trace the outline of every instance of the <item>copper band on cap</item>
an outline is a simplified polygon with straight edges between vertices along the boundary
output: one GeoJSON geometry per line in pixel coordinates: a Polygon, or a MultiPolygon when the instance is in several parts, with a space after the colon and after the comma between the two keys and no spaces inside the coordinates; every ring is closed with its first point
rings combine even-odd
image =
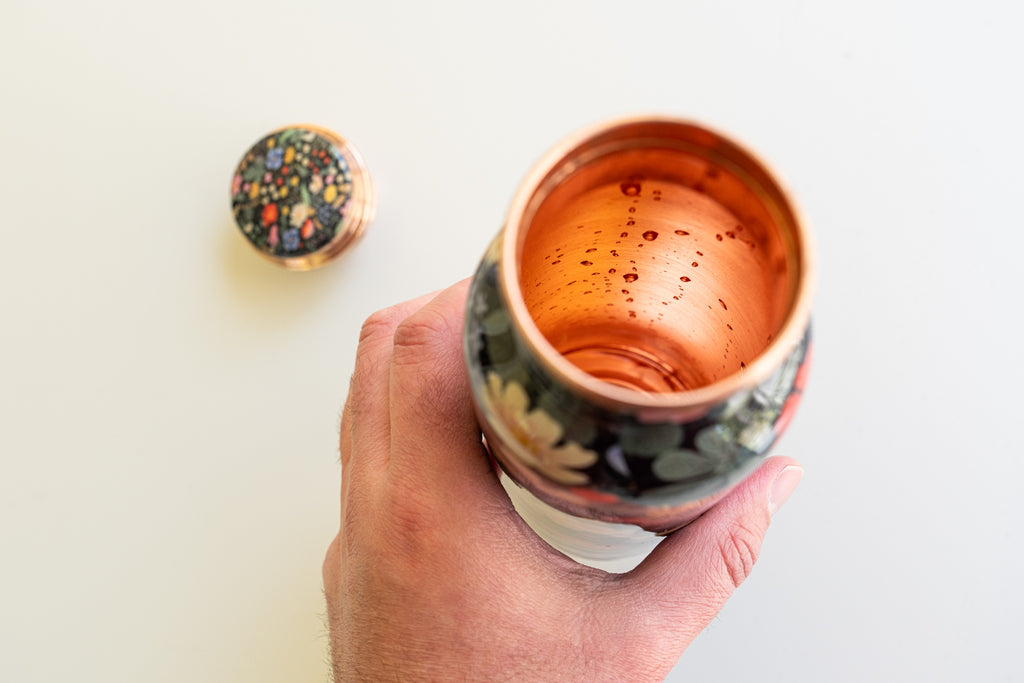
{"type": "Polygon", "coordinates": [[[239,228],[246,239],[260,255],[288,269],[306,270],[318,267],[337,257],[358,238],[372,219],[375,211],[375,195],[371,179],[359,154],[351,144],[334,132],[316,126],[302,125],[281,128],[263,137],[247,151],[238,165],[232,181],[231,196],[233,213],[239,228]]]}

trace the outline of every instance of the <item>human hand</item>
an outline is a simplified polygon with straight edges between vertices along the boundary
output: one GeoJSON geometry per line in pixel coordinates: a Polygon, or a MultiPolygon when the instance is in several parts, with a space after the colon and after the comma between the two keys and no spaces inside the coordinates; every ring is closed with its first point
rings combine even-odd
{"type": "Polygon", "coordinates": [[[797,485],[803,472],[794,459],[772,457],[717,505],[687,527],[670,535],[634,571],[613,575],[577,563],[549,547],[518,516],[490,466],[475,418],[460,344],[467,280],[439,293],[374,313],[363,326],[350,390],[341,421],[341,529],[327,551],[323,573],[331,635],[332,663],[336,680],[656,680],[663,679],[692,640],[706,627],[753,568],[771,516],[797,485]]]}

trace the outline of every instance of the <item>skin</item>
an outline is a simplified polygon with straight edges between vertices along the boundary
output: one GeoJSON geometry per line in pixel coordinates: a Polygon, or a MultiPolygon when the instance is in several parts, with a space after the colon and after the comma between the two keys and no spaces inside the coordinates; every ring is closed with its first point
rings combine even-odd
{"type": "Polygon", "coordinates": [[[770,457],[758,470],[694,523],[670,535],[638,568],[626,574],[610,574],[578,564],[547,546],[517,516],[484,455],[461,351],[462,316],[469,282],[462,282],[449,289],[377,312],[363,324],[354,372],[341,423],[341,525],[323,564],[335,680],[661,680],[752,570],[772,514],[795,488],[802,472],[796,460],[770,457]]]}

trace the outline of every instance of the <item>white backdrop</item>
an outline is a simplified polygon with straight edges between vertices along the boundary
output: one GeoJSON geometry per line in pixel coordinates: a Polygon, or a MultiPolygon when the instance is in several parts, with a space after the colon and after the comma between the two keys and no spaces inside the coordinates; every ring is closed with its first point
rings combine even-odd
{"type": "Polygon", "coordinates": [[[361,322],[374,310],[467,277],[501,222],[512,193],[533,162],[558,139],[581,126],[613,116],[650,111],[695,118],[732,133],[761,152],[788,180],[817,234],[822,278],[817,299],[815,365],[801,411],[778,449],[804,461],[805,480],[775,520],[754,574],[670,674],[675,681],[1024,681],[1019,649],[1023,575],[1021,401],[1022,131],[1020,5],[1008,2],[564,2],[220,2],[8,2],[0,8],[0,231],[5,259],[0,279],[0,681],[325,681],[328,673],[319,564],[338,523],[337,423],[361,322]],[[241,153],[266,131],[296,121],[336,128],[362,151],[379,189],[379,215],[358,247],[321,271],[289,274],[253,256],[235,232],[227,200],[231,174],[241,153]]]}

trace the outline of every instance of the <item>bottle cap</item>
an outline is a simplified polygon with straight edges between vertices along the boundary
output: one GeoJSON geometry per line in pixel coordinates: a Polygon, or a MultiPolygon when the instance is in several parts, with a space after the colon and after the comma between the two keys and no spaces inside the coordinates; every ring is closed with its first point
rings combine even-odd
{"type": "Polygon", "coordinates": [[[232,179],[231,198],[233,213],[243,236],[264,257],[290,270],[306,270],[318,267],[337,257],[358,238],[372,219],[375,211],[375,194],[371,179],[359,154],[353,146],[334,132],[317,126],[297,125],[275,130],[256,142],[243,156],[232,179]]]}

